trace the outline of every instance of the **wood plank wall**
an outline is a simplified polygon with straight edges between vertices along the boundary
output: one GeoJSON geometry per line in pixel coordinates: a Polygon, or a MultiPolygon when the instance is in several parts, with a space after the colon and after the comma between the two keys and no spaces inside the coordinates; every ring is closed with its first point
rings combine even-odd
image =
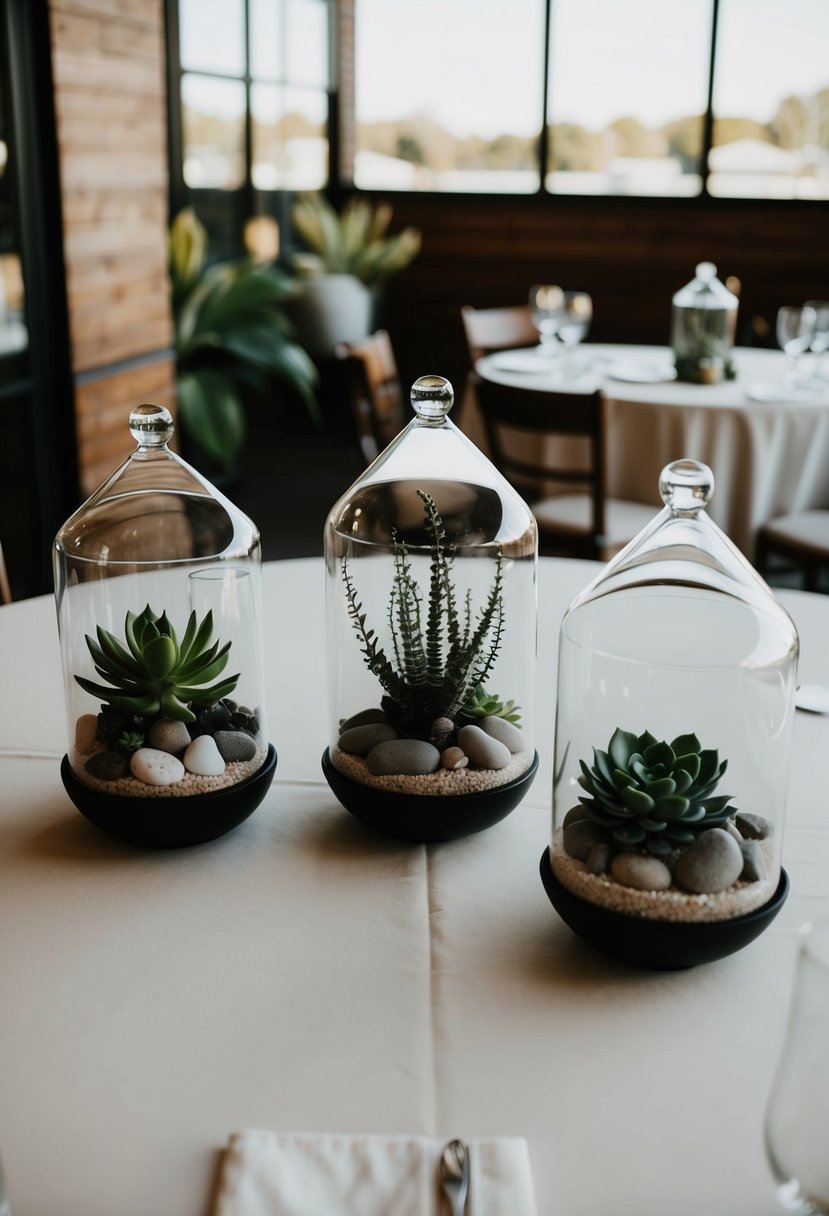
{"type": "Polygon", "coordinates": [[[166,266],[168,191],[164,0],[50,0],[52,56],[61,184],[65,257],[80,480],[83,493],[89,494],[135,446],[126,425],[130,406],[146,400],[174,406],[173,337],[166,266]]]}

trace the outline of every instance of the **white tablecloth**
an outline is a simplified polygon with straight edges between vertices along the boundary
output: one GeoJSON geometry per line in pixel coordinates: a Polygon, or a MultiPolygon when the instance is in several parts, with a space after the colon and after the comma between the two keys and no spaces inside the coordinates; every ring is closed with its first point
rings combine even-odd
{"type": "MultiPolygon", "coordinates": [[[[739,955],[693,971],[655,975],[618,966],[589,951],[559,920],[541,887],[537,864],[548,839],[555,652],[560,616],[597,567],[572,560],[541,562],[538,708],[541,770],[525,802],[502,823],[480,835],[437,847],[404,846],[370,834],[337,805],[319,771],[324,739],[323,564],[315,559],[266,567],[267,696],[280,765],[268,798],[250,820],[218,842],[178,852],[142,852],[114,842],[87,823],[67,801],[57,771],[66,735],[53,607],[47,598],[0,608],[0,1146],[16,1216],[207,1216],[222,1144],[240,1128],[475,1137],[527,1136],[541,1216],[772,1216],[777,1208],[762,1149],[762,1112],[781,1041],[799,924],[829,910],[829,789],[821,759],[829,747],[829,717],[797,715],[789,816],[784,852],[793,892],[773,927],[739,955]]],[[[782,597],[802,631],[801,680],[829,682],[829,599],[792,592],[782,597]]]]}
{"type": "MultiPolygon", "coordinates": [[[[752,556],[756,533],[761,524],[776,516],[815,507],[829,507],[829,380],[824,393],[809,401],[786,401],[782,381],[788,364],[782,352],[737,348],[733,354],[738,379],[711,386],[672,382],[628,383],[606,374],[614,363],[652,367],[671,364],[667,348],[591,345],[580,348],[571,361],[576,375],[572,380],[554,380],[550,373],[503,370],[496,355],[482,358],[475,367],[481,376],[498,382],[545,390],[561,387],[586,392],[600,386],[607,397],[608,447],[607,491],[611,496],[659,505],[658,476],[665,464],[685,456],[710,464],[715,476],[716,490],[710,514],[744,552],[752,556]],[[753,385],[780,383],[780,400],[760,403],[747,397],[753,385]]],[[[476,405],[470,402],[464,410],[463,429],[480,445],[485,447],[482,423],[476,405]]],[[[805,359],[803,371],[811,370],[805,359]]]]}

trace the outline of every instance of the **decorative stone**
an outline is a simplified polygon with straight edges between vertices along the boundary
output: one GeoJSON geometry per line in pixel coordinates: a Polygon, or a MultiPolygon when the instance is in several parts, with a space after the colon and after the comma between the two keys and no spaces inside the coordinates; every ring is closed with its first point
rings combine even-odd
{"type": "Polygon", "coordinates": [[[562,827],[567,828],[570,824],[580,820],[588,819],[589,817],[583,805],[578,803],[566,813],[562,822],[562,827]]]}
{"type": "Polygon", "coordinates": [[[219,752],[225,762],[245,761],[253,759],[256,754],[256,743],[248,733],[243,731],[217,731],[213,737],[219,752]]]}
{"type": "Polygon", "coordinates": [[[181,761],[171,754],[157,749],[141,748],[132,755],[129,764],[132,775],[138,780],[150,785],[161,786],[171,785],[185,777],[185,768],[181,761]]]}
{"type": "Polygon", "coordinates": [[[699,834],[695,842],[678,858],[675,869],[676,880],[685,890],[698,894],[715,893],[726,889],[739,879],[743,869],[744,861],[740,845],[722,828],[712,828],[699,834]]]}
{"type": "Polygon", "coordinates": [[[192,740],[204,734],[213,734],[218,730],[229,729],[232,715],[235,711],[227,703],[219,702],[213,705],[201,708],[193,707],[196,714],[196,721],[189,724],[189,735],[192,740]]]}
{"type": "Polygon", "coordinates": [[[457,741],[472,763],[480,768],[495,770],[499,770],[510,764],[511,754],[507,746],[489,735],[476,725],[466,725],[457,732],[457,741]]]}
{"type": "Polygon", "coordinates": [[[372,724],[387,724],[387,719],[383,710],[379,708],[370,708],[359,712],[341,723],[340,728],[341,734],[352,728],[372,724]]]}
{"type": "Polygon", "coordinates": [[[480,721],[480,728],[487,734],[506,746],[513,755],[525,751],[526,745],[523,734],[519,728],[505,719],[491,714],[480,721]]]}
{"type": "Polygon", "coordinates": [[[760,881],[768,877],[768,868],[762,848],[757,840],[746,839],[741,841],[739,846],[743,857],[743,868],[739,877],[742,881],[751,882],[760,881]]]}
{"type": "Polygon", "coordinates": [[[440,765],[440,752],[431,744],[422,740],[397,738],[377,743],[366,756],[366,761],[369,772],[374,776],[405,775],[410,776],[434,773],[440,765]]]}
{"type": "Polygon", "coordinates": [[[225,764],[214,738],[209,735],[201,735],[191,742],[184,754],[183,759],[184,767],[191,773],[204,776],[214,776],[221,775],[225,769],[225,764]]]}
{"type": "Polygon", "coordinates": [[[77,719],[75,730],[75,750],[82,755],[89,754],[97,738],[98,719],[96,714],[83,714],[77,719]]]}
{"type": "Polygon", "coordinates": [[[122,777],[127,773],[129,762],[125,753],[113,751],[101,751],[89,757],[85,763],[84,768],[91,776],[104,781],[113,781],[122,777]]]}
{"type": "Polygon", "coordinates": [[[459,770],[468,766],[469,760],[461,748],[454,746],[445,749],[441,754],[440,760],[442,768],[449,770],[459,770]]]}
{"type": "Polygon", "coordinates": [[[618,853],[613,859],[610,868],[610,873],[614,880],[622,885],[645,891],[657,891],[669,889],[672,880],[670,870],[664,862],[655,857],[629,852],[618,853]]]}
{"type": "Polygon", "coordinates": [[[352,755],[366,756],[371,749],[379,743],[396,739],[398,735],[397,730],[386,724],[374,723],[353,727],[341,734],[338,741],[338,747],[343,751],[352,755]]]}
{"type": "Polygon", "coordinates": [[[567,853],[578,860],[586,861],[595,844],[606,842],[606,833],[599,826],[588,819],[580,819],[570,823],[563,831],[563,844],[567,853]]]}
{"type": "Polygon", "coordinates": [[[97,717],[97,737],[99,741],[106,743],[114,743],[125,732],[135,729],[135,719],[133,715],[125,711],[115,710],[108,706],[97,717]]]}
{"type": "Polygon", "coordinates": [[[448,717],[440,717],[433,722],[430,731],[430,741],[442,751],[450,741],[454,732],[455,726],[454,722],[448,717]]]}
{"type": "Polygon", "coordinates": [[[587,857],[586,862],[586,868],[591,874],[598,875],[606,873],[610,866],[611,862],[612,853],[610,845],[605,842],[598,842],[593,847],[587,857]]]}
{"type": "Polygon", "coordinates": [[[191,741],[189,732],[185,723],[160,717],[151,724],[147,736],[147,744],[152,748],[174,754],[182,752],[188,747],[191,741]]]}
{"type": "Polygon", "coordinates": [[[773,833],[773,826],[770,821],[758,815],[745,812],[738,812],[735,817],[735,822],[738,829],[743,838],[761,840],[769,838],[773,833]]]}
{"type": "Polygon", "coordinates": [[[738,844],[742,843],[743,837],[733,821],[729,819],[724,822],[722,826],[724,830],[736,840],[738,844]]]}

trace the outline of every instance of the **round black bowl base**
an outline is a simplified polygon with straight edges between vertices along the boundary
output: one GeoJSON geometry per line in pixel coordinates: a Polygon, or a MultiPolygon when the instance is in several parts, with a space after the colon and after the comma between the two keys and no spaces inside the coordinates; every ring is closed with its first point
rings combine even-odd
{"type": "Polygon", "coordinates": [[[65,789],[77,809],[94,825],[117,839],[141,846],[155,848],[176,848],[199,844],[218,838],[236,827],[253,813],[263,800],[271,784],[277,763],[277,756],[273,745],[269,745],[265,761],[255,773],[236,785],[202,794],[179,797],[134,797],[109,794],[87,786],[74,775],[67,756],[62,759],[61,775],[65,789]]]}
{"type": "Polygon", "coordinates": [[[531,785],[538,767],[538,756],[535,752],[531,766],[517,778],[501,786],[473,793],[456,795],[432,795],[404,794],[372,787],[348,778],[334,767],[327,748],[322,756],[322,769],[330,787],[344,808],[371,828],[389,837],[413,843],[435,843],[453,840],[486,829],[506,817],[520,802],[531,785]]]}
{"type": "Polygon", "coordinates": [[[656,970],[682,970],[725,957],[750,943],[771,923],[785,902],[789,889],[789,880],[785,870],[781,870],[780,881],[773,897],[759,908],[732,919],[707,923],[662,921],[631,917],[593,904],[570,892],[555,876],[551,868],[549,847],[542,854],[540,866],[541,878],[549,899],[566,924],[581,938],[607,956],[638,967],[656,970]]]}

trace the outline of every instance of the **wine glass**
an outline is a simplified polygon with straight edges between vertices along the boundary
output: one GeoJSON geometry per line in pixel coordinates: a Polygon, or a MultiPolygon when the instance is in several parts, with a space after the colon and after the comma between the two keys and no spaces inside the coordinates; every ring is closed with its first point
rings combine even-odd
{"type": "Polygon", "coordinates": [[[530,290],[528,300],[533,324],[540,334],[540,353],[546,356],[556,356],[559,327],[564,315],[565,295],[558,285],[533,285],[530,290]]]}
{"type": "Polygon", "coordinates": [[[789,359],[789,369],[784,381],[790,386],[797,384],[797,368],[802,354],[809,349],[813,339],[816,321],[816,313],[813,307],[806,305],[782,306],[778,311],[776,325],[776,334],[778,343],[789,359]]]}
{"type": "Polygon", "coordinates": [[[778,1196],[786,1210],[805,1216],[829,1215],[829,1154],[827,1140],[829,1123],[829,921],[803,927],[785,1041],[767,1106],[765,1122],[766,1155],[777,1183],[778,1196]]]}
{"type": "Polygon", "coordinates": [[[821,370],[825,362],[823,356],[829,348],[829,301],[821,300],[808,300],[805,306],[814,310],[816,319],[810,349],[817,357],[815,374],[818,379],[826,379],[826,374],[821,370]]]}
{"type": "Polygon", "coordinates": [[[558,329],[558,339],[572,351],[582,341],[589,331],[593,313],[592,299],[588,293],[581,291],[565,291],[563,316],[558,329]]]}

